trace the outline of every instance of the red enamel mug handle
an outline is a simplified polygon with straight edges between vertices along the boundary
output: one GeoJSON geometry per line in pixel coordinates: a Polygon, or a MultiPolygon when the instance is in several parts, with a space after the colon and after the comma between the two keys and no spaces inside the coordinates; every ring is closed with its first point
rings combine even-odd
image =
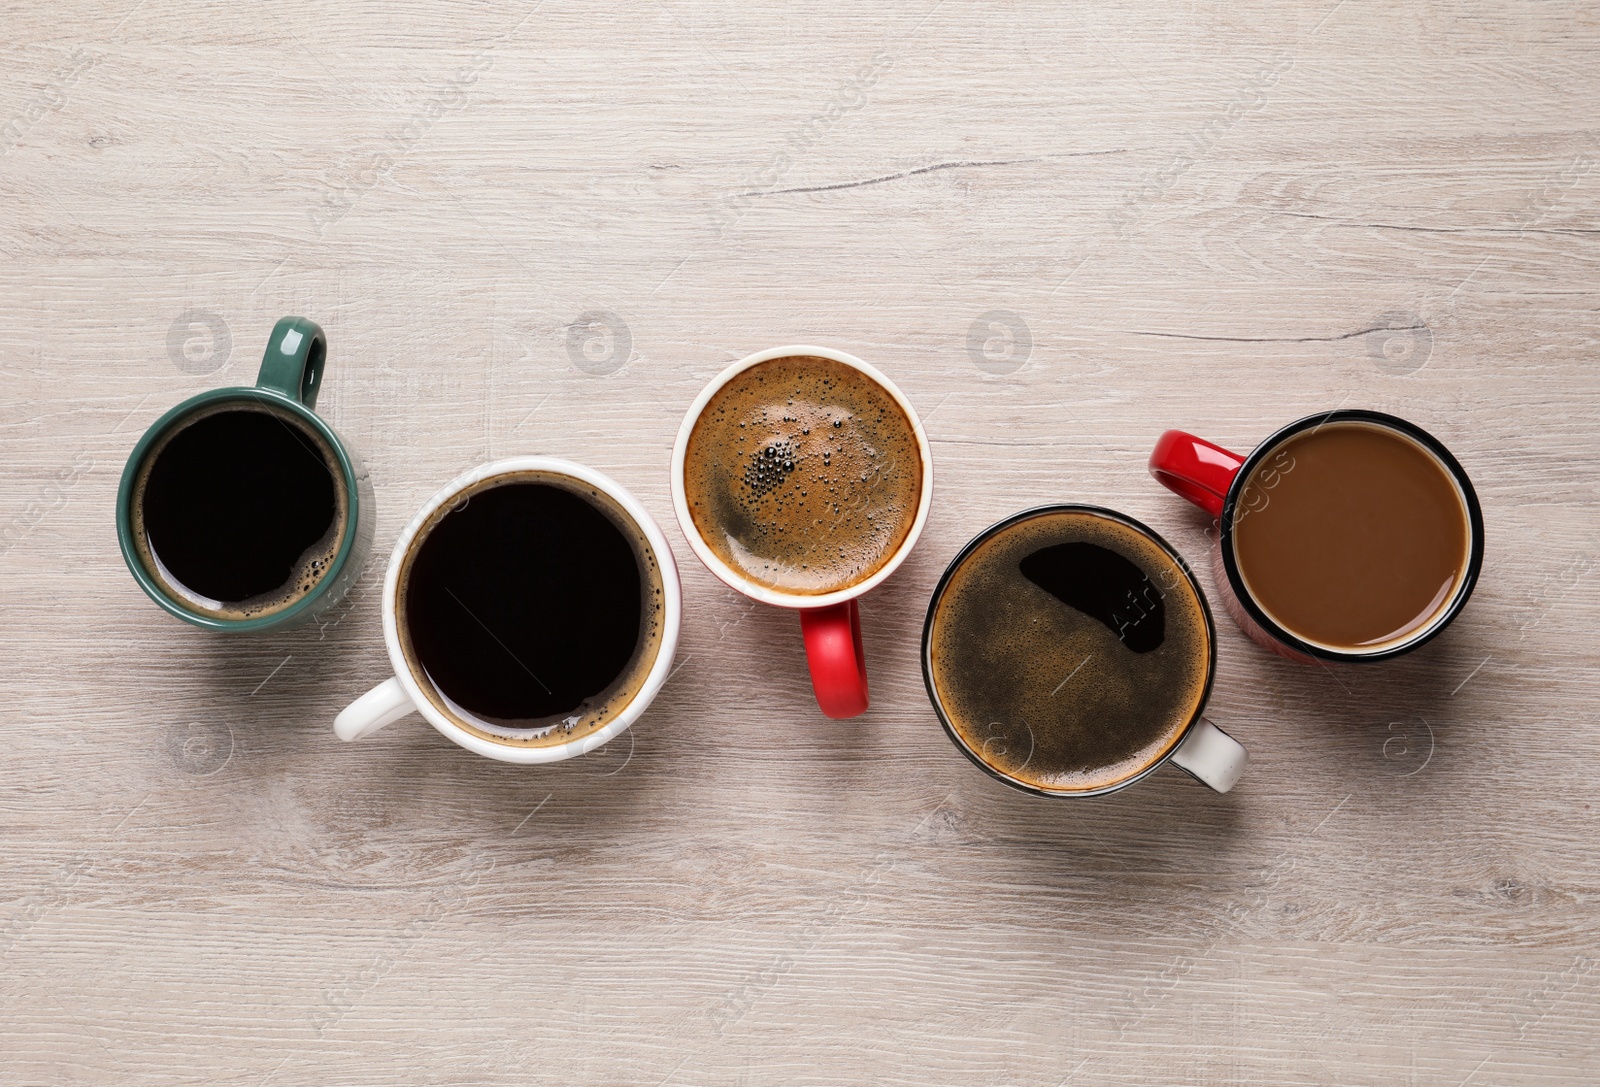
{"type": "Polygon", "coordinates": [[[819,706],[827,717],[837,719],[851,718],[863,713],[868,707],[868,690],[857,600],[850,600],[826,607],[800,610],[800,620],[814,692],[819,706]]]}
{"type": "Polygon", "coordinates": [[[1190,501],[1215,518],[1221,518],[1226,497],[1244,458],[1199,437],[1177,430],[1168,430],[1160,436],[1147,464],[1152,476],[1169,489],[1190,501]]]}

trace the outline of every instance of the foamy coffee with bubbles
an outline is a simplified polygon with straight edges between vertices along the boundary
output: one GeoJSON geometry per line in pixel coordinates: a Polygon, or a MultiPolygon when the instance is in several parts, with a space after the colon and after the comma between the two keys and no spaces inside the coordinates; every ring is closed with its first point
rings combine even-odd
{"type": "Polygon", "coordinates": [[[719,559],[748,581],[779,592],[818,596],[846,589],[871,577],[895,556],[913,528],[924,484],[916,428],[893,396],[872,377],[846,364],[818,356],[798,355],[767,360],[745,369],[719,388],[697,418],[686,446],[683,476],[686,500],[696,530],[719,559]]]}

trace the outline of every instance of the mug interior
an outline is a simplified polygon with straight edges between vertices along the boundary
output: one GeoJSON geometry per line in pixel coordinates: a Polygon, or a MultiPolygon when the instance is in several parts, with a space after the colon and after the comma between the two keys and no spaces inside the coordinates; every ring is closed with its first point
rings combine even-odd
{"type": "Polygon", "coordinates": [[[1360,409],[1347,409],[1306,417],[1284,427],[1259,444],[1241,465],[1225,499],[1218,548],[1225,576],[1238,604],[1256,628],[1294,653],[1324,660],[1352,662],[1384,660],[1410,652],[1438,635],[1459,613],[1473,592],[1482,565],[1484,532],[1481,508],[1465,470],[1442,443],[1418,426],[1392,415],[1360,409]],[[1463,571],[1448,596],[1422,625],[1400,637],[1364,648],[1327,644],[1291,631],[1266,610],[1250,591],[1240,568],[1234,526],[1248,508],[1247,490],[1259,465],[1294,437],[1327,425],[1350,423],[1391,432],[1431,459],[1453,486],[1467,529],[1467,549],[1463,571]]]}
{"type": "Polygon", "coordinates": [[[489,757],[516,762],[556,761],[594,749],[629,727],[665,681],[675,649],[681,609],[676,570],[664,537],[647,513],[625,490],[598,471],[554,458],[524,457],[484,466],[457,479],[433,497],[401,535],[391,559],[384,592],[385,634],[396,674],[419,710],[441,731],[461,745],[489,757]],[[414,562],[428,536],[449,514],[484,492],[506,485],[525,482],[557,486],[578,496],[614,523],[633,547],[642,577],[644,600],[658,589],[661,613],[655,620],[656,635],[642,640],[635,657],[606,691],[608,706],[603,716],[581,728],[563,728],[561,721],[536,729],[513,728],[466,709],[440,690],[417,655],[407,613],[406,592],[414,562]]]}
{"type": "Polygon", "coordinates": [[[117,505],[117,523],[120,548],[130,571],[147,595],[168,612],[195,625],[223,631],[241,632],[290,625],[307,617],[341,581],[341,576],[353,553],[363,518],[356,468],[341,441],[321,418],[300,404],[268,390],[246,387],[211,390],[176,405],[148,428],[129,457],[120,482],[117,505]],[[334,474],[337,522],[342,521],[342,529],[331,543],[328,557],[311,589],[281,604],[250,609],[247,614],[232,614],[245,609],[198,595],[167,570],[149,542],[144,523],[143,493],[154,463],[175,435],[206,416],[232,410],[251,410],[291,417],[313,440],[334,474]]]}
{"type": "Polygon", "coordinates": [[[921,660],[924,683],[933,708],[948,738],[974,765],[1002,783],[1029,794],[1049,798],[1091,797],[1118,791],[1147,777],[1170,759],[1202,717],[1214,680],[1216,661],[1216,637],[1214,620],[1204,592],[1184,558],[1156,532],[1135,519],[1109,509],[1085,504],[1055,504],[1026,509],[993,524],[969,541],[949,563],[933,592],[926,615],[921,644],[921,660]],[[1027,521],[1056,514],[1083,514],[1113,521],[1145,538],[1171,560],[1173,567],[1191,591],[1203,621],[1206,656],[1202,688],[1186,721],[1168,738],[1159,754],[1134,772],[1098,787],[1079,789],[1047,788],[1006,773],[975,750],[954,723],[936,682],[933,648],[935,622],[945,593],[964,564],[995,537],[1027,521]]]}
{"type": "Polygon", "coordinates": [[[681,528],[694,553],[720,581],[759,602],[792,609],[817,609],[857,598],[883,582],[902,564],[919,538],[931,508],[933,480],[931,450],[921,420],[907,398],[889,378],[870,364],[848,353],[812,345],[792,345],[759,351],[726,368],[707,385],[688,409],[675,442],[671,472],[673,504],[681,528]],[[917,509],[910,528],[894,553],[869,577],[830,593],[811,595],[787,592],[758,584],[724,562],[707,543],[694,522],[688,503],[685,470],[689,440],[704,410],[719,391],[742,372],[762,363],[793,356],[816,356],[845,365],[865,375],[892,397],[911,425],[917,444],[921,475],[917,509]]]}

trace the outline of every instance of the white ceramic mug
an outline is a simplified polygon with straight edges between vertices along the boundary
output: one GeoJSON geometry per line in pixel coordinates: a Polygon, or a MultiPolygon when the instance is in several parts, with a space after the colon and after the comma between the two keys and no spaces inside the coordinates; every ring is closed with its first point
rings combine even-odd
{"type": "Polygon", "coordinates": [[[449,483],[424,504],[399,537],[389,560],[382,595],[383,636],[395,674],[340,712],[333,727],[338,738],[349,741],[364,737],[413,712],[418,712],[443,735],[464,748],[493,759],[520,764],[555,762],[589,752],[625,731],[640,716],[664,684],[671,671],[682,615],[681,589],[673,554],[664,534],[642,505],[622,486],[601,472],[573,462],[538,455],[503,460],[475,468],[449,483]],[[529,746],[513,737],[499,738],[495,733],[505,731],[480,720],[442,696],[429,680],[423,667],[406,655],[400,635],[397,600],[402,574],[423,530],[441,509],[455,504],[464,493],[498,477],[530,473],[564,477],[584,487],[602,492],[632,521],[651,550],[660,575],[664,610],[656,658],[636,693],[599,728],[565,743],[529,746]]]}
{"type": "Polygon", "coordinates": [[[738,361],[714,378],[691,405],[682,423],[673,451],[671,483],[675,513],[692,550],[714,575],[730,587],[759,602],[798,611],[814,690],[820,708],[831,718],[849,718],[864,712],[868,704],[867,678],[860,628],[858,599],[882,583],[898,569],[915,545],[927,520],[932,500],[933,476],[931,449],[918,414],[901,391],[880,371],[849,353],[812,345],[792,345],[763,350],[738,361]],[[913,523],[894,554],[868,577],[837,591],[815,595],[790,593],[757,584],[724,562],[702,537],[691,515],[685,480],[685,465],[690,437],[699,418],[714,396],[733,378],[757,364],[792,356],[815,356],[841,363],[866,375],[892,397],[911,424],[916,440],[921,472],[921,488],[913,523]]]}

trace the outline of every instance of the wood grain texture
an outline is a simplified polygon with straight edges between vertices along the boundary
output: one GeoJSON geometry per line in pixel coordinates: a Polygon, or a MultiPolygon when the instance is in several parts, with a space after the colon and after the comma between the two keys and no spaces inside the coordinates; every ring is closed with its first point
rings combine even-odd
{"type": "Polygon", "coordinates": [[[1600,26],[1585,4],[1515,2],[763,5],[657,0],[637,5],[396,3],[207,5],[6,5],[0,109],[0,635],[5,647],[0,889],[0,1081],[9,1084],[908,1084],[1588,1085],[1600,1080],[1598,499],[1600,291],[1600,26]],[[1003,790],[953,751],[922,693],[915,647],[928,594],[948,559],[981,527],[1028,504],[1071,499],[1115,506],[1155,526],[1204,569],[1209,526],[1145,475],[1148,447],[1170,425],[1243,449],[1292,418],[1345,404],[1400,413],[1441,436],[1474,475],[1489,545],[1478,595],[1451,632],[1410,657],[1353,675],[1273,660],[1225,625],[1211,715],[1252,749],[1249,776],[1223,797],[1171,770],[1093,803],[1044,802],[1003,790]],[[386,674],[374,583],[400,526],[441,483],[484,459],[531,452],[571,456],[616,476],[668,527],[686,583],[681,667],[641,724],[597,754],[549,768],[514,768],[469,755],[412,718],[358,745],[332,738],[334,713],[386,674]],[[814,712],[794,618],[738,598],[694,562],[672,519],[666,464],[682,411],[714,372],[750,351],[792,341],[834,344],[886,369],[921,409],[936,453],[935,511],[911,561],[862,607],[875,705],[850,724],[814,712]],[[365,583],[322,627],[232,642],[183,627],[148,604],[120,563],[111,516],[117,476],[139,432],[183,396],[251,380],[271,322],[292,312],[320,321],[331,346],[321,411],[365,457],[377,485],[377,549],[365,583]],[[595,311],[627,328],[628,358],[612,358],[570,328],[595,311]]]}

